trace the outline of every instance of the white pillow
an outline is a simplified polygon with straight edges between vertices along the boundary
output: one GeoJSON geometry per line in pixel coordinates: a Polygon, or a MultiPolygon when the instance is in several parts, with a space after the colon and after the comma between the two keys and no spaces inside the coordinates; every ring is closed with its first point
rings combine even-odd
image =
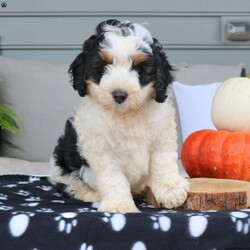
{"type": "Polygon", "coordinates": [[[182,134],[182,139],[183,141],[192,133],[198,130],[205,129],[216,129],[212,122],[211,113],[211,106],[213,97],[215,93],[221,82],[216,82],[208,84],[194,85],[188,85],[177,82],[173,82],[173,87],[176,99],[179,112],[182,134]]]}

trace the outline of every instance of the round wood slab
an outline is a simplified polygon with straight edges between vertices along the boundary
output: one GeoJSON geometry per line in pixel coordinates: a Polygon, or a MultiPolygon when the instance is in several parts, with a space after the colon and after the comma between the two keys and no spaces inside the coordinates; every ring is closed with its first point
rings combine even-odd
{"type": "MultiPolygon", "coordinates": [[[[182,206],[177,208],[181,210],[233,210],[242,209],[250,207],[250,182],[244,181],[232,180],[224,179],[202,178],[191,178],[189,180],[191,185],[186,202],[182,206]]],[[[147,199],[148,203],[156,207],[161,208],[165,208],[156,201],[149,186],[147,189],[147,199]]]]}

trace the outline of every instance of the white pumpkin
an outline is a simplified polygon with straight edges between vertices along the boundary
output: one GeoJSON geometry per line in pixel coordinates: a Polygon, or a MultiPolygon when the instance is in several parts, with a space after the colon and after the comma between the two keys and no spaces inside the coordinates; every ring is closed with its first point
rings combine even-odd
{"type": "Polygon", "coordinates": [[[225,81],[217,90],[214,96],[212,103],[212,119],[215,126],[218,130],[239,131],[250,131],[250,78],[235,77],[225,81]]]}

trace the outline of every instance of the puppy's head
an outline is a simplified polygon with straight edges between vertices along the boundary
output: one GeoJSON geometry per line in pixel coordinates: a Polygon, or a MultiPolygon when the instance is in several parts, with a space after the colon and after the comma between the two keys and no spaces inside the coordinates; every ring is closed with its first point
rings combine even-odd
{"type": "Polygon", "coordinates": [[[83,45],[83,51],[79,54],[71,65],[69,71],[72,75],[73,87],[82,97],[88,95],[93,98],[106,109],[111,110],[123,111],[139,109],[144,103],[153,98],[158,102],[165,102],[166,96],[167,86],[172,82],[173,78],[171,74],[172,68],[168,62],[160,44],[157,39],[152,38],[148,30],[138,23],[130,22],[120,22],[117,20],[108,20],[99,24],[96,28],[96,34],[92,35],[83,45]]]}

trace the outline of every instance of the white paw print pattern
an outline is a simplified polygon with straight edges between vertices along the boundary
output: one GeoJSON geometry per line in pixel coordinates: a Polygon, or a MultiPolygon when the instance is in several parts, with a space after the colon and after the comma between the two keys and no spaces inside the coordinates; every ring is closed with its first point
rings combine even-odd
{"type": "Polygon", "coordinates": [[[118,214],[104,213],[105,216],[101,219],[105,222],[110,223],[111,226],[113,230],[117,232],[122,230],[125,227],[126,223],[126,219],[125,215],[117,213],[118,214]]]}
{"type": "Polygon", "coordinates": [[[4,211],[8,211],[13,210],[13,207],[9,206],[0,206],[0,210],[4,211]]]}
{"type": "Polygon", "coordinates": [[[23,190],[19,190],[19,191],[15,193],[22,196],[29,196],[30,194],[30,192],[23,190]]]}
{"type": "Polygon", "coordinates": [[[145,244],[141,241],[137,241],[139,242],[135,242],[132,247],[131,250],[147,250],[147,248],[145,244]]]}
{"type": "Polygon", "coordinates": [[[26,201],[35,202],[33,201],[39,202],[42,200],[40,199],[42,198],[38,197],[31,196],[31,197],[25,199],[26,201]]]}
{"type": "Polygon", "coordinates": [[[50,208],[41,208],[37,210],[36,211],[36,212],[49,213],[53,213],[54,211],[50,208]]]}
{"type": "Polygon", "coordinates": [[[59,232],[64,232],[68,234],[70,234],[73,228],[77,226],[77,221],[76,216],[77,218],[77,213],[71,212],[63,212],[65,213],[61,213],[59,216],[55,217],[55,221],[58,221],[58,226],[59,232]]]}
{"type": "Polygon", "coordinates": [[[153,222],[153,229],[158,230],[162,230],[160,231],[167,232],[171,227],[171,222],[170,218],[169,218],[165,216],[151,216],[150,218],[153,222]]]}
{"type": "Polygon", "coordinates": [[[59,197],[59,198],[63,197],[63,195],[59,193],[53,193],[53,196],[59,197]]]}
{"type": "Polygon", "coordinates": [[[96,210],[95,209],[87,208],[80,208],[76,210],[80,213],[91,212],[96,212],[96,210]]]}
{"type": "Polygon", "coordinates": [[[5,185],[2,187],[9,188],[13,188],[18,186],[15,184],[7,184],[9,185],[5,185]]]}
{"type": "Polygon", "coordinates": [[[42,185],[44,186],[37,186],[35,187],[44,191],[48,191],[52,190],[52,186],[48,186],[42,185]]]}
{"type": "Polygon", "coordinates": [[[39,203],[37,202],[31,202],[27,203],[22,203],[21,206],[26,207],[35,207],[39,205],[39,203]]]}
{"type": "Polygon", "coordinates": [[[12,213],[13,215],[22,214],[29,215],[27,216],[31,217],[35,216],[35,213],[31,212],[19,211],[18,212],[16,211],[12,213]]]}
{"type": "Polygon", "coordinates": [[[93,250],[93,246],[92,245],[88,245],[85,243],[83,243],[80,248],[80,250],[93,250]]]}
{"type": "Polygon", "coordinates": [[[191,236],[192,237],[196,238],[201,236],[202,235],[203,235],[207,228],[208,224],[208,219],[209,215],[204,214],[200,213],[190,213],[192,214],[188,214],[189,218],[188,225],[189,232],[191,236]]]}
{"type": "Polygon", "coordinates": [[[61,200],[52,200],[53,203],[61,203],[62,204],[66,202],[62,200],[61,200]]]}
{"type": "Polygon", "coordinates": [[[30,197],[28,198],[27,198],[24,200],[29,202],[28,203],[24,203],[20,205],[22,206],[29,207],[34,207],[38,206],[40,201],[41,201],[41,198],[39,197],[30,197]]]}
{"type": "Polygon", "coordinates": [[[0,194],[0,200],[7,200],[8,196],[4,194],[0,194]]]}
{"type": "Polygon", "coordinates": [[[30,219],[32,217],[36,214],[32,213],[24,213],[26,212],[19,213],[15,212],[9,222],[9,230],[12,236],[15,237],[19,237],[25,233],[29,225],[30,219]]]}
{"type": "Polygon", "coordinates": [[[234,223],[236,227],[236,231],[243,234],[247,234],[250,230],[250,217],[248,213],[241,211],[230,212],[231,216],[231,219],[233,223],[234,223]]]}
{"type": "Polygon", "coordinates": [[[178,210],[161,210],[157,212],[160,214],[171,214],[178,213],[178,210]]]}
{"type": "Polygon", "coordinates": [[[26,181],[19,181],[18,183],[19,185],[28,184],[30,182],[26,181]]]}

